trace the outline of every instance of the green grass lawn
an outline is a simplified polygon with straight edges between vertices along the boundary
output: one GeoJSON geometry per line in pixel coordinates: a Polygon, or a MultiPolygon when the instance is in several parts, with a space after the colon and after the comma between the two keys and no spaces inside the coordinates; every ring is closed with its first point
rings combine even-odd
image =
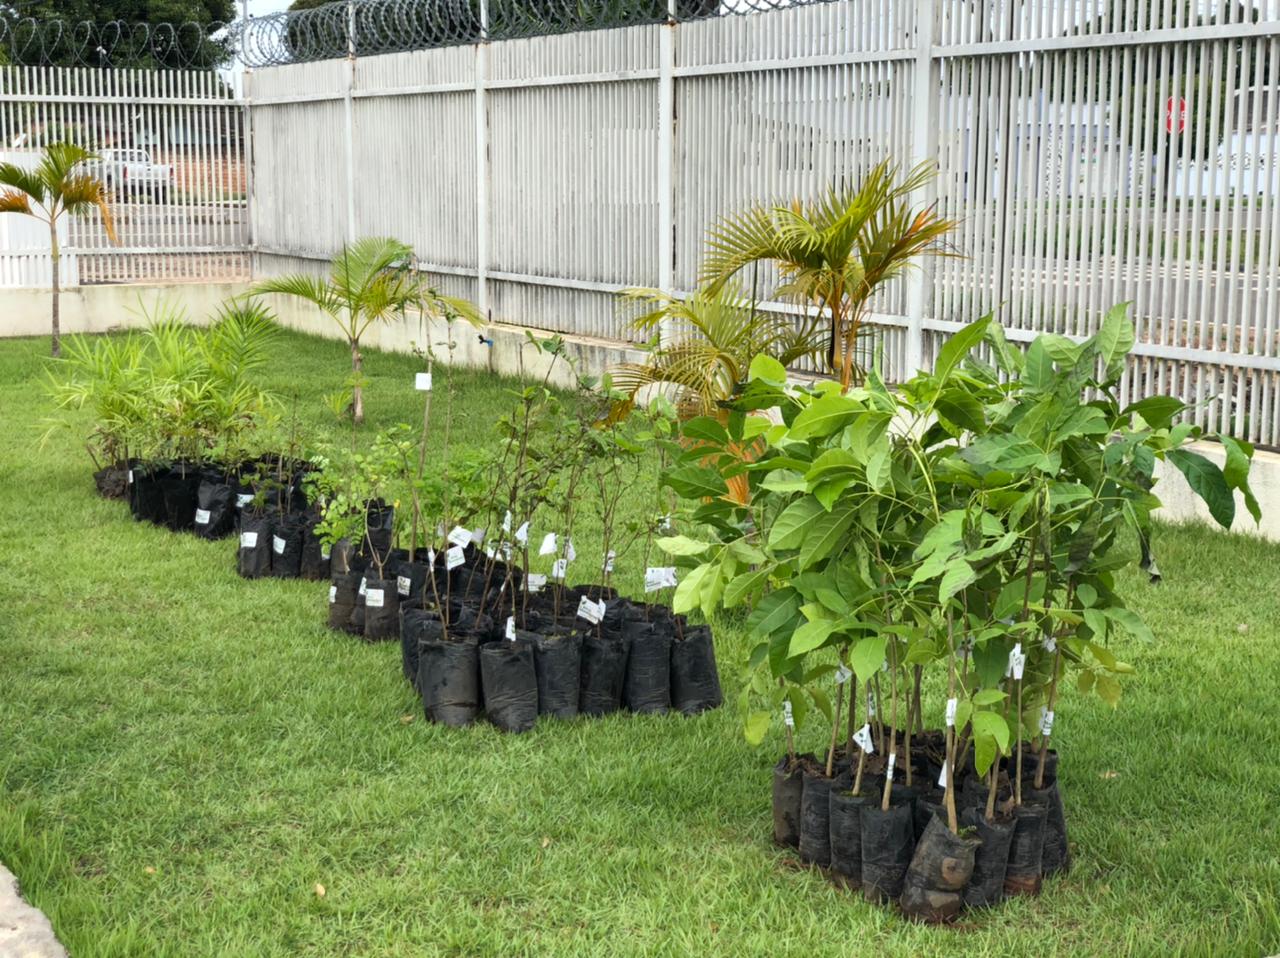
{"type": "MultiPolygon", "coordinates": [[[[1069,691],[1054,727],[1076,864],[1070,875],[1048,881],[1039,900],[1016,900],[949,930],[918,927],[829,885],[770,845],[769,770],[782,746],[776,731],[760,752],[744,743],[733,705],[695,719],[623,716],[540,726],[528,736],[504,736],[485,724],[459,731],[427,725],[401,675],[396,644],[369,645],[325,630],[325,587],[301,581],[244,581],[235,575],[233,541],[210,543],[132,522],[125,505],[95,496],[88,462],[71,432],[37,446],[49,405],[37,388],[47,339],[0,342],[0,854],[75,956],[763,955],[1267,955],[1280,951],[1280,722],[1275,711],[1280,681],[1280,548],[1193,527],[1160,529],[1157,542],[1164,584],[1151,588],[1130,574],[1126,587],[1158,641],[1121,650],[1138,667],[1117,710],[1069,691]]],[[[290,334],[278,344],[272,386],[299,394],[301,412],[315,428],[334,428],[317,398],[341,381],[347,360],[342,345],[290,334]]],[[[370,353],[367,439],[374,428],[417,418],[411,358],[370,353]]],[[[504,383],[480,374],[459,374],[455,435],[482,442],[501,404],[504,383]]],[[[716,633],[727,702],[742,686],[745,643],[727,627],[716,633]]],[[[802,745],[820,749],[821,728],[804,729],[802,745]]]]}

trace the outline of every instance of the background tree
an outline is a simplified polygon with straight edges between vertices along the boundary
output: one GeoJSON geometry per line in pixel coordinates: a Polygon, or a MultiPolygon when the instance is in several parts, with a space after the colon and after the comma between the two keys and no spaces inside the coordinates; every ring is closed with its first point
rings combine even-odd
{"type": "Polygon", "coordinates": [[[60,251],[57,230],[59,221],[64,215],[83,216],[96,209],[101,214],[105,230],[113,243],[116,239],[106,187],[97,177],[77,167],[97,156],[71,143],[49,144],[35,170],[28,170],[11,163],[0,164],[0,213],[17,213],[27,215],[47,224],[50,236],[52,357],[60,357],[60,251]]]}

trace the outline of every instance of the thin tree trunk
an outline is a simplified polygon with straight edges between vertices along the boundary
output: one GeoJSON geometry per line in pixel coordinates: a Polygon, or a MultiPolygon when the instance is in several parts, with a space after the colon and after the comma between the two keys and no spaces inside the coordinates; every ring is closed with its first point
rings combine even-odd
{"type": "Polygon", "coordinates": [[[354,383],[352,392],[353,420],[354,424],[362,424],[364,420],[364,413],[362,387],[360,380],[362,372],[362,358],[358,341],[354,340],[351,343],[351,357],[354,383]]]}
{"type": "Polygon", "coordinates": [[[60,252],[57,235],[56,220],[51,218],[49,223],[51,248],[51,302],[52,338],[51,355],[55,358],[59,358],[61,354],[60,339],[60,252]]]}

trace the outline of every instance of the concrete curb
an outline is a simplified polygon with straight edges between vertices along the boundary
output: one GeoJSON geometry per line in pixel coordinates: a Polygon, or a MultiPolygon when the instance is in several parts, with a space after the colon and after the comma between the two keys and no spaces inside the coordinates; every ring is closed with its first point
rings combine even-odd
{"type": "Polygon", "coordinates": [[[20,897],[17,878],[0,864],[0,958],[68,958],[68,953],[58,941],[47,917],[39,910],[29,905],[20,897]]]}

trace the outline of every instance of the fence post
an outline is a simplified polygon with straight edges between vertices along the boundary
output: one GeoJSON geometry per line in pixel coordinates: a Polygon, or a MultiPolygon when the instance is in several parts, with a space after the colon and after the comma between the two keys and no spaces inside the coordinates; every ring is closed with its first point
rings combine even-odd
{"type": "Polygon", "coordinates": [[[354,150],[353,91],[355,82],[356,60],[356,43],[355,30],[356,24],[354,0],[347,0],[346,8],[347,38],[347,58],[346,85],[344,93],[344,120],[347,208],[347,243],[354,243],[356,239],[356,216],[354,150]]]}
{"type": "MultiPolygon", "coordinates": [[[[675,127],[674,92],[675,44],[677,24],[676,0],[668,0],[666,22],[660,26],[658,97],[658,150],[657,163],[658,193],[658,257],[657,286],[663,293],[674,293],[674,149],[675,127]]],[[[664,319],[659,329],[660,342],[665,344],[670,338],[669,322],[664,319]]]]}
{"type": "Polygon", "coordinates": [[[479,6],[481,31],[475,54],[475,157],[476,179],[476,300],[479,313],[486,321],[491,319],[487,282],[489,259],[489,213],[491,170],[489,159],[489,139],[487,105],[487,57],[489,34],[489,10],[487,0],[480,0],[479,6]]]}
{"type": "MultiPolygon", "coordinates": [[[[916,0],[916,53],[912,77],[912,166],[925,162],[936,163],[938,150],[937,123],[942,120],[937,114],[938,67],[933,52],[939,9],[938,0],[916,0]]],[[[908,273],[906,291],[907,333],[902,379],[907,379],[924,364],[923,327],[925,307],[932,278],[931,271],[924,265],[908,273]]],[[[936,181],[931,179],[911,197],[913,204],[930,203],[936,201],[936,181]]]]}

